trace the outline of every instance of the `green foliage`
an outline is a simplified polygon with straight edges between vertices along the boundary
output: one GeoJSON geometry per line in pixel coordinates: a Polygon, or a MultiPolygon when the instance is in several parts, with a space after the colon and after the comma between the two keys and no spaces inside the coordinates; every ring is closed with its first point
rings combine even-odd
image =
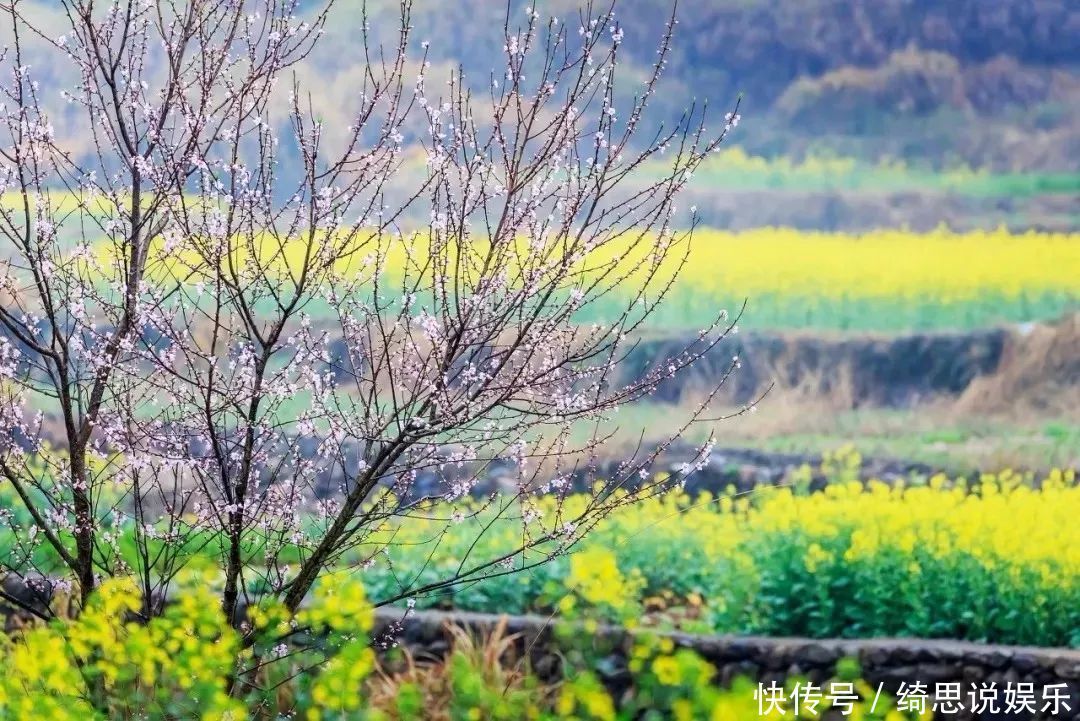
{"type": "MultiPolygon", "coordinates": [[[[638,635],[629,654],[630,687],[616,699],[601,680],[597,656],[571,653],[564,657],[564,680],[545,683],[509,656],[515,639],[499,631],[479,643],[461,629],[451,629],[455,641],[446,659],[411,665],[407,673],[391,674],[381,668],[370,645],[371,609],[356,585],[338,581],[322,590],[311,606],[290,620],[279,608],[261,608],[250,620],[257,643],[250,645],[225,620],[201,579],[190,579],[164,615],[142,624],[132,617],[140,603],[129,580],[105,581],[78,618],[39,627],[5,639],[0,651],[0,719],[103,719],[108,718],[238,720],[248,718],[347,719],[351,721],[500,721],[574,719],[582,721],[738,720],[757,717],[756,684],[740,677],[728,689],[719,687],[716,669],[693,650],[675,647],[671,639],[638,635]],[[264,642],[290,628],[292,621],[323,634],[276,656],[260,649],[264,642]],[[236,674],[239,668],[261,666],[255,675],[236,674]]],[[[872,713],[866,700],[858,705],[861,719],[884,719],[892,703],[879,703],[872,713]]],[[[837,677],[850,678],[859,671],[837,667],[837,677]]],[[[891,711],[890,721],[909,718],[891,711]]]]}
{"type": "MultiPolygon", "coordinates": [[[[457,593],[417,598],[419,604],[482,611],[535,611],[635,625],[643,619],[696,631],[827,637],[917,636],[1038,645],[1076,645],[1080,584],[1070,569],[1077,553],[1065,532],[1080,496],[1069,474],[1053,473],[1033,489],[1034,479],[1008,473],[983,477],[975,484],[938,477],[906,486],[856,482],[858,457],[840,452],[825,463],[834,481],[821,493],[807,493],[796,473],[795,489],[760,490],[750,499],[673,496],[632,506],[601,523],[571,555],[532,569],[471,584],[457,593]],[[592,568],[595,583],[580,583],[592,568]]],[[[427,546],[411,546],[406,539],[426,535],[420,526],[400,532],[392,570],[377,563],[364,577],[374,595],[401,592],[394,580],[450,560],[427,546]]],[[[477,541],[476,554],[497,556],[516,531],[514,523],[495,524],[477,541]]]]}
{"type": "MultiPolygon", "coordinates": [[[[742,147],[734,146],[721,151],[704,163],[694,174],[695,188],[702,190],[769,191],[895,193],[936,193],[983,197],[1023,197],[1080,192],[1080,173],[1060,173],[990,172],[962,166],[937,170],[912,166],[902,160],[880,158],[873,162],[827,153],[811,153],[798,160],[785,156],[764,157],[747,153],[742,147]]],[[[644,172],[650,178],[660,178],[666,167],[662,163],[655,162],[645,165],[644,172]]]]}
{"type": "Polygon", "coordinates": [[[295,617],[299,627],[322,631],[318,644],[296,646],[289,621],[282,608],[268,606],[252,611],[252,635],[245,637],[225,620],[218,599],[204,577],[191,576],[182,582],[175,599],[161,615],[144,622],[137,617],[142,605],[132,579],[121,578],[106,580],[77,617],[39,626],[12,637],[5,636],[0,651],[0,719],[46,718],[75,720],[117,718],[235,720],[270,710],[299,714],[310,721],[326,718],[375,719],[367,715],[357,689],[374,668],[374,655],[367,638],[373,614],[360,585],[336,579],[323,583],[312,604],[295,617]],[[282,695],[276,692],[287,686],[292,693],[282,695]]]}
{"type": "MultiPolygon", "coordinates": [[[[649,328],[670,331],[702,327],[712,321],[718,308],[736,308],[748,299],[748,307],[742,322],[756,330],[837,330],[857,332],[900,332],[979,329],[1001,324],[1055,320],[1080,307],[1076,294],[1069,292],[1026,293],[1016,295],[988,290],[975,299],[946,300],[928,295],[903,299],[821,295],[810,296],[787,293],[757,293],[750,297],[705,295],[690,288],[678,288],[649,317],[649,328]]],[[[615,312],[626,307],[620,299],[605,297],[589,306],[588,312],[579,314],[581,322],[609,322],[615,312]]]]}
{"type": "MultiPolygon", "coordinates": [[[[763,489],[740,499],[675,494],[629,506],[602,522],[571,552],[534,566],[552,548],[538,548],[511,561],[517,573],[498,565],[489,576],[414,598],[418,606],[507,613],[531,612],[628,625],[678,626],[691,631],[825,637],[919,636],[1034,645],[1080,645],[1080,581],[1072,571],[1080,553],[1080,528],[1071,522],[1080,508],[1080,492],[1071,473],[1053,472],[1043,479],[1006,473],[969,482],[940,476],[891,486],[856,481],[858,458],[841,452],[824,463],[833,480],[824,491],[809,493],[806,472],[794,473],[791,488],[763,489]]],[[[448,531],[432,520],[449,514],[436,508],[386,529],[388,550],[360,575],[368,598],[387,599],[452,574],[464,559],[498,558],[521,542],[521,520],[494,517],[492,509],[479,508],[448,531]]],[[[365,613],[359,587],[347,587],[325,596],[329,586],[318,592],[304,622],[323,634],[343,633],[360,625],[365,613]]],[[[252,610],[259,628],[283,627],[282,610],[263,604],[252,610]]],[[[361,548],[339,560],[343,566],[359,566],[366,560],[361,548]]],[[[275,644],[255,640],[254,653],[266,657],[275,644]]],[[[541,497],[535,504],[540,516],[552,512],[541,497]]],[[[570,515],[582,498],[570,497],[565,508],[570,515]]]]}
{"type": "Polygon", "coordinates": [[[529,677],[521,686],[511,689],[491,678],[489,670],[484,667],[482,658],[471,657],[465,654],[455,653],[450,658],[452,698],[451,703],[451,717],[455,719],[490,719],[494,721],[514,721],[525,718],[539,716],[536,700],[540,694],[536,678],[529,677]]]}

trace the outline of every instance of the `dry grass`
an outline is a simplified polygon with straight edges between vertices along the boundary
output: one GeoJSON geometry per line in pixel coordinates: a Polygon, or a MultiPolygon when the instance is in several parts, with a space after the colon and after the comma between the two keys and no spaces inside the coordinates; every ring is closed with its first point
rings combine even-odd
{"type": "Polygon", "coordinates": [[[402,715],[397,704],[404,686],[410,686],[418,691],[421,698],[422,718],[426,721],[449,721],[453,720],[454,679],[455,669],[467,668],[472,677],[482,681],[484,688],[503,690],[504,695],[527,690],[536,695],[537,703],[543,705],[552,700],[557,689],[554,685],[537,687],[529,666],[516,651],[521,634],[507,634],[505,616],[490,632],[477,636],[468,630],[449,623],[444,626],[444,632],[449,642],[449,649],[445,656],[415,655],[406,648],[396,660],[380,660],[376,672],[366,685],[370,708],[381,712],[394,721],[412,720],[419,717],[402,715]]]}
{"type": "Polygon", "coordinates": [[[1015,334],[1006,346],[1000,369],[997,373],[974,380],[957,402],[957,412],[967,414],[997,414],[1011,417],[1054,414],[1080,418],[1080,313],[1075,313],[1054,324],[1032,324],[1026,334],[1015,334]]]}

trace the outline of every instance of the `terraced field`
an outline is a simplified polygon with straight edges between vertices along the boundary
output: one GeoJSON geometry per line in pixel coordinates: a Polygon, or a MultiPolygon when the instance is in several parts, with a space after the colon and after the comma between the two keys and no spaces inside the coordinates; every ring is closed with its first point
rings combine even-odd
{"type": "MultiPolygon", "coordinates": [[[[1079,306],[1080,296],[1075,278],[1080,277],[1080,234],[1012,233],[1003,230],[956,233],[943,229],[925,235],[888,229],[857,235],[766,228],[735,233],[704,229],[693,234],[687,258],[668,299],[650,320],[655,328],[692,329],[708,323],[719,308],[738,308],[745,298],[748,303],[745,326],[755,329],[805,329],[883,331],[979,328],[998,323],[1051,319],[1079,306]]],[[[616,297],[590,307],[587,319],[603,322],[621,307],[616,297]]]]}

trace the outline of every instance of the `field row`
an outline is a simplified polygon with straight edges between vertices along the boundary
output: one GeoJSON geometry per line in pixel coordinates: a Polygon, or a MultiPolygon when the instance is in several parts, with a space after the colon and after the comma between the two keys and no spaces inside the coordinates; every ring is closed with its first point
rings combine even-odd
{"type": "MultiPolygon", "coordinates": [[[[708,323],[720,308],[737,310],[745,299],[748,303],[745,325],[750,328],[809,328],[862,330],[965,329],[999,323],[1050,319],[1080,307],[1076,278],[1080,276],[1080,236],[1065,234],[1011,234],[1006,231],[955,233],[944,230],[922,234],[887,229],[859,235],[767,228],[729,233],[705,228],[693,234],[686,261],[668,297],[651,321],[656,328],[696,328],[708,323]]],[[[589,307],[581,318],[598,321],[611,318],[625,307],[617,293],[589,307]]],[[[682,249],[676,254],[668,262],[682,260],[682,249]]]]}
{"type": "MultiPolygon", "coordinates": [[[[363,582],[369,597],[380,603],[412,597],[417,606],[504,613],[579,614],[618,623],[673,626],[696,632],[851,638],[906,636],[1031,645],[1080,647],[1080,488],[1072,471],[1055,471],[1042,478],[1006,472],[969,481],[938,476],[903,483],[859,482],[851,465],[837,456],[826,471],[835,479],[821,491],[810,492],[810,467],[795,471],[783,487],[766,487],[738,496],[692,497],[677,491],[617,508],[570,548],[561,547],[559,529],[579,516],[590,496],[569,496],[560,505],[552,495],[492,501],[440,502],[382,522],[337,560],[338,568],[363,582]],[[529,538],[541,539],[524,552],[516,550],[529,538]]],[[[189,556],[184,562],[214,572],[223,562],[226,540],[207,533],[194,536],[173,550],[189,556]]],[[[257,598],[266,551],[264,536],[254,527],[243,552],[257,598]]],[[[140,566],[130,530],[120,528],[114,546],[131,568],[140,566]]],[[[32,543],[35,566],[46,571],[60,566],[41,543],[32,543]]],[[[8,532],[0,536],[0,547],[13,558],[27,543],[8,532]]],[[[308,552],[300,545],[282,550],[279,561],[292,567],[308,552]]]]}
{"type": "MultiPolygon", "coordinates": [[[[631,623],[643,617],[697,631],[819,637],[921,636],[1049,646],[1080,646],[1080,529],[1074,521],[1080,511],[1080,492],[1071,473],[1054,472],[1040,482],[1008,473],[967,482],[936,477],[925,483],[889,486],[883,483],[835,482],[819,493],[804,493],[795,488],[766,489],[740,498],[689,497],[675,493],[625,508],[601,524],[569,555],[519,574],[501,575],[459,589],[451,595],[421,597],[418,604],[495,612],[573,612],[586,607],[610,620],[631,623]]],[[[447,575],[464,557],[493,557],[522,539],[521,521],[494,522],[481,512],[440,537],[440,522],[413,518],[397,527],[392,546],[362,577],[375,598],[399,593],[401,578],[418,585],[447,575]]]]}
{"type": "MultiPolygon", "coordinates": [[[[849,157],[813,155],[797,160],[782,156],[770,158],[750,154],[738,145],[718,151],[695,172],[695,188],[742,191],[754,190],[829,191],[848,191],[862,193],[900,192],[913,193],[945,193],[976,196],[1021,197],[1041,194],[1080,192],[1080,173],[996,173],[964,167],[935,171],[912,167],[900,160],[884,160],[872,164],[849,157]]],[[[645,168],[658,178],[667,167],[658,162],[645,168]]]]}

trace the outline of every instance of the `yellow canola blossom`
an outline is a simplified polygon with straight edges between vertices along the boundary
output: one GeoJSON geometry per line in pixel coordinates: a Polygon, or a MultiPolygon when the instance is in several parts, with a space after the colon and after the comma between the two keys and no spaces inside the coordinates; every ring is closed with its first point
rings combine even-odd
{"type": "MultiPolygon", "coordinates": [[[[924,234],[889,228],[858,234],[804,231],[788,228],[762,228],[735,232],[707,229],[696,231],[690,241],[688,261],[679,274],[676,290],[734,297],[769,295],[860,298],[914,298],[928,295],[946,301],[972,299],[988,292],[1005,296],[1058,291],[1076,291],[1076,278],[1080,276],[1080,234],[1029,232],[1015,235],[1004,229],[958,233],[942,228],[924,234]]],[[[670,265],[681,259],[681,252],[672,252],[666,260],[670,265]]]]}
{"type": "MultiPolygon", "coordinates": [[[[1080,270],[1080,234],[1036,232],[1012,233],[1005,229],[956,232],[943,228],[923,233],[890,228],[860,233],[806,231],[789,228],[760,228],[736,232],[706,228],[695,231],[689,239],[680,235],[654,268],[657,244],[633,234],[604,242],[572,267],[622,281],[628,289],[638,288],[648,271],[656,273],[652,283],[657,290],[677,273],[673,292],[737,297],[771,295],[844,298],[918,298],[929,296],[948,302],[972,299],[988,293],[1006,297],[1057,292],[1074,293],[1080,270]]],[[[231,239],[223,262],[239,268],[256,257],[261,266],[295,274],[308,262],[318,264],[321,254],[331,253],[335,271],[346,276],[376,271],[390,279],[440,270],[427,264],[435,252],[454,265],[458,257],[466,261],[464,271],[471,276],[480,266],[489,246],[482,238],[469,242],[467,255],[459,255],[462,246],[433,244],[420,235],[374,237],[363,232],[330,240],[317,233],[313,244],[306,237],[278,238],[268,233],[231,239]]],[[[538,261],[553,267],[561,242],[550,237],[538,244],[521,238],[508,249],[512,268],[535,267],[538,261]]],[[[153,253],[192,269],[206,262],[210,255],[196,260],[194,248],[211,248],[211,240],[185,242],[178,256],[160,239],[153,253]]],[[[107,265],[115,262],[113,245],[103,240],[98,257],[107,265]]],[[[441,270],[450,274],[464,270],[451,264],[441,270]]]]}
{"type": "MultiPolygon", "coordinates": [[[[1076,646],[1080,641],[1076,628],[1080,586],[1080,492],[1073,471],[1055,471],[1042,478],[1005,472],[968,481],[937,476],[918,483],[839,481],[814,494],[783,488],[763,488],[732,501],[676,494],[650,499],[613,514],[581,545],[580,564],[597,555],[596,547],[613,548],[618,573],[639,578],[646,597],[666,596],[671,604],[695,608],[703,598],[702,631],[774,633],[779,635],[842,636],[904,635],[947,636],[1011,643],[1076,646]]],[[[608,558],[599,567],[607,577],[615,574],[608,558]]]]}
{"type": "MultiPolygon", "coordinates": [[[[664,518],[674,518],[678,536],[697,536],[710,557],[735,557],[745,549],[747,540],[764,535],[791,534],[807,540],[807,564],[815,566],[830,558],[825,548],[836,545],[833,540],[843,537],[844,561],[855,561],[891,551],[906,556],[916,553],[938,558],[961,555],[974,559],[987,568],[1035,570],[1042,569],[1046,577],[1073,584],[1080,575],[1080,527],[1074,521],[1080,512],[1080,491],[1071,472],[1054,471],[1036,487],[1015,473],[982,476],[977,483],[948,482],[940,475],[924,485],[849,482],[830,484],[820,493],[798,494],[789,488],[761,489],[751,503],[736,504],[731,513],[718,513],[716,499],[674,495],[648,500],[611,519],[609,531],[623,537],[636,537],[664,518]]],[[[668,535],[673,527],[660,525],[668,535]]]]}

